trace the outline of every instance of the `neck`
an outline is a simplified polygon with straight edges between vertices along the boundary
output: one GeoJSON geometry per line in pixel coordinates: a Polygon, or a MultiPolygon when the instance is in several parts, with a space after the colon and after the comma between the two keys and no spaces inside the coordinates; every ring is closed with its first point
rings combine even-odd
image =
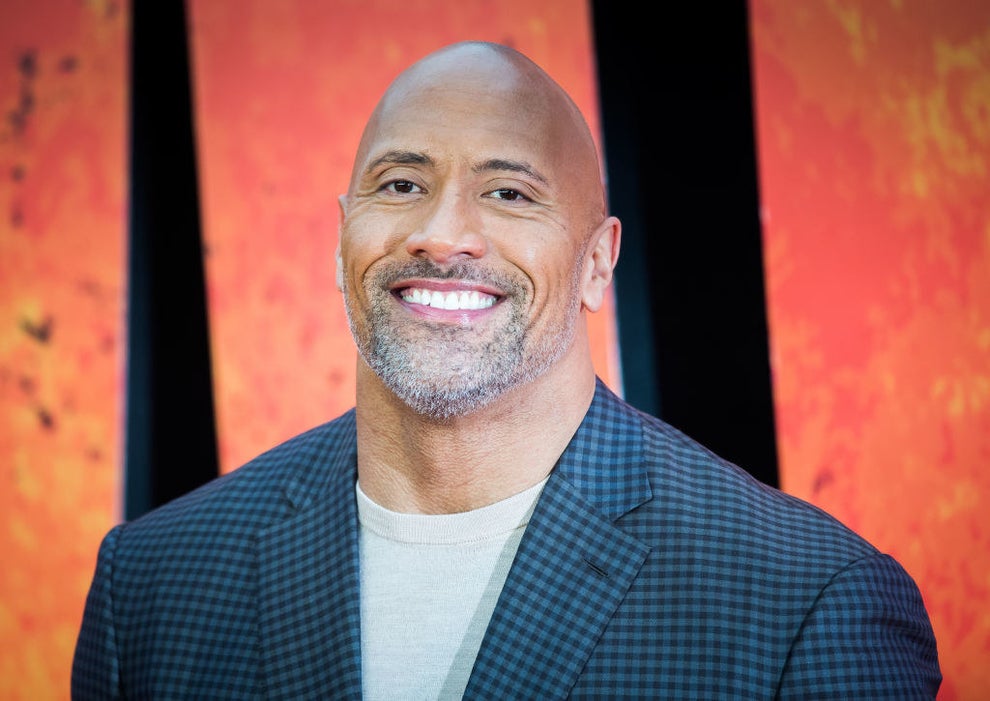
{"type": "Polygon", "coordinates": [[[380,505],[394,511],[417,513],[450,513],[466,511],[500,501],[540,482],[551,471],[585,415],[595,392],[595,375],[589,352],[579,350],[564,356],[538,379],[506,392],[486,406],[467,415],[439,421],[416,413],[384,386],[371,369],[359,359],[357,378],[358,473],[363,492],[380,505]]]}

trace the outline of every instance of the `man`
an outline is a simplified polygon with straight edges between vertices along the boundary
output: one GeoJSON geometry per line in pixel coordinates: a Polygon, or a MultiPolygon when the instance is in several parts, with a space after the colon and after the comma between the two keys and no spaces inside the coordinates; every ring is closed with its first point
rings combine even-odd
{"type": "Polygon", "coordinates": [[[467,41],[442,49],[410,67],[391,85],[367,123],[341,210],[337,274],[358,352],[356,409],[264,454],[232,473],[110,533],[102,545],[75,655],[73,698],[495,699],[614,698],[771,699],[933,699],[940,683],[935,640],[919,591],[902,567],[820,510],[759,483],[667,425],[628,406],[595,378],[585,318],[601,306],[619,252],[620,222],[608,214],[595,144],[579,111],[560,87],[527,58],[504,46],[467,41]]]}

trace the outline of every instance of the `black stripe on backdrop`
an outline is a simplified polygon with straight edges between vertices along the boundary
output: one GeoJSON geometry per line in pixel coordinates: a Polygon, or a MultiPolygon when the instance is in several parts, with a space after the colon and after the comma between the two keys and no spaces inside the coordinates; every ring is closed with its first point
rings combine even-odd
{"type": "Polygon", "coordinates": [[[606,168],[612,210],[624,221],[622,250],[615,280],[624,394],[632,404],[671,423],[769,484],[778,485],[777,459],[766,319],[747,6],[745,0],[715,3],[665,3],[648,14],[634,3],[599,0],[592,3],[606,168]]]}
{"type": "Polygon", "coordinates": [[[216,436],[193,123],[186,19],[182,0],[156,0],[132,4],[130,151],[128,338],[125,440],[125,517],[131,519],[194,488],[219,474],[216,436]]]}

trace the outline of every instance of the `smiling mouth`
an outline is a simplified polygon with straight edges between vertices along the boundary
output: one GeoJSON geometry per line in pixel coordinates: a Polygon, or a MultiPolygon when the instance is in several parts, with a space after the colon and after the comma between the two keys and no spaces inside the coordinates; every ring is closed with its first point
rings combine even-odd
{"type": "Polygon", "coordinates": [[[467,310],[471,311],[485,309],[491,307],[497,300],[496,296],[473,290],[464,290],[444,291],[413,287],[400,289],[399,294],[400,298],[410,304],[445,310],[467,310]]]}

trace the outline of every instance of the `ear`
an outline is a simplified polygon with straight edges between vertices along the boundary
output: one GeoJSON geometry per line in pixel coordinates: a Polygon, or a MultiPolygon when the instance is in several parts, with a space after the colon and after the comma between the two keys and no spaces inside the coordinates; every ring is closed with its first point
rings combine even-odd
{"type": "Polygon", "coordinates": [[[344,274],[341,253],[341,240],[343,228],[343,223],[346,216],[347,197],[346,194],[338,195],[338,238],[335,250],[335,278],[336,286],[339,291],[343,292],[344,278],[344,274]]]}
{"type": "Polygon", "coordinates": [[[583,308],[596,313],[602,306],[607,289],[611,283],[614,269],[618,259],[621,239],[621,224],[618,218],[610,216],[603,221],[592,235],[589,241],[590,249],[585,259],[583,275],[582,302],[583,308]]]}
{"type": "Polygon", "coordinates": [[[344,281],[343,268],[341,254],[341,249],[339,239],[335,251],[335,283],[338,291],[343,292],[344,281]]]}

